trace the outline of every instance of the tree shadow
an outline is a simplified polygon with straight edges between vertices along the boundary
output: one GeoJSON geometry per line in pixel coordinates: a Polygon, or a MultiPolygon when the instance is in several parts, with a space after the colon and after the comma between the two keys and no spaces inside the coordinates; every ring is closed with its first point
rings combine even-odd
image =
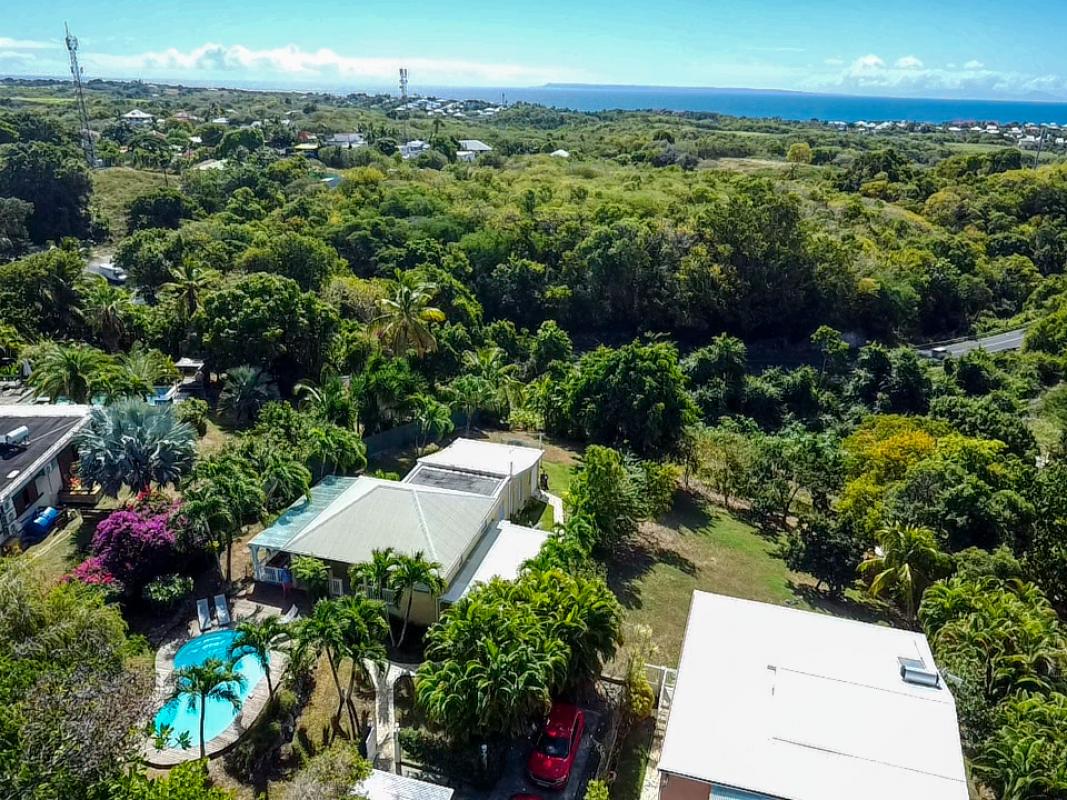
{"type": "Polygon", "coordinates": [[[868,623],[885,624],[893,622],[884,608],[873,602],[863,602],[845,595],[835,597],[809,584],[801,584],[789,579],[787,586],[797,596],[817,611],[868,623]]]}
{"type": "Polygon", "coordinates": [[[642,607],[641,595],[639,583],[658,563],[666,564],[690,576],[697,575],[697,568],[694,562],[676,551],[659,545],[643,537],[636,537],[605,560],[607,583],[622,605],[630,610],[642,607]]]}

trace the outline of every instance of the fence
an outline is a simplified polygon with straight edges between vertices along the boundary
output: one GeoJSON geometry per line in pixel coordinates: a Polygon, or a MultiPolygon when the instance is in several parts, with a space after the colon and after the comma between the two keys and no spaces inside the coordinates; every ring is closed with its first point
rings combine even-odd
{"type": "Polygon", "coordinates": [[[378,743],[377,740],[377,729],[376,725],[372,724],[365,742],[365,756],[368,762],[374,765],[377,754],[378,743]]]}
{"type": "MultiPolygon", "coordinates": [[[[364,441],[366,446],[368,455],[375,455],[387,451],[407,448],[415,444],[420,433],[418,422],[409,422],[387,430],[365,437],[364,441]]],[[[457,410],[452,413],[452,420],[456,430],[461,430],[466,425],[466,415],[461,411],[457,410]]]]}

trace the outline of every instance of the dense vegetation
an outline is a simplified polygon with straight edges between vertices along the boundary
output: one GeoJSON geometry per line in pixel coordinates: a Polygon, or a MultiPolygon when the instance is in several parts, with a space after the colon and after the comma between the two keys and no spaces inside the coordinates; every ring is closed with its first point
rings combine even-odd
{"type": "MultiPolygon", "coordinates": [[[[588,444],[566,500],[569,520],[516,582],[493,582],[462,599],[428,634],[416,692],[433,732],[461,744],[506,738],[543,713],[551,697],[589,682],[619,645],[619,608],[602,575],[643,523],[668,509],[680,480],[761,524],[791,568],[812,574],[831,600],[870,603],[895,624],[923,628],[957,695],[965,748],[976,778],[1003,800],[1063,796],[1067,714],[1062,616],[1067,610],[1067,444],[1063,378],[1067,340],[1067,167],[1055,162],[1027,169],[1019,151],[957,142],[917,128],[858,136],[819,125],[641,113],[580,115],[520,105],[481,122],[404,118],[385,98],[234,94],[182,90],[154,99],[139,86],[92,85],[90,111],[101,123],[97,149],[105,163],[163,177],[164,186],[129,197],[121,224],[106,216],[113,200],[95,196],[67,110],[0,111],[0,363],[10,375],[28,360],[31,386],[44,398],[102,402],[83,438],[82,475],[113,495],[132,490],[141,496],[99,527],[88,559],[48,605],[96,584],[127,604],[162,602],[182,585],[175,568],[214,552],[228,581],[231,547],[245,526],[282,510],[324,475],[365,469],[365,436],[414,421],[422,447],[460,422],[544,431],[588,444]],[[1029,325],[1024,351],[927,362],[911,347],[916,341],[1029,325]],[[180,355],[204,359],[208,402],[150,414],[141,400],[172,377],[180,355]],[[162,118],[153,130],[134,131],[114,118],[135,103],[164,117],[184,108],[209,119],[233,103],[232,127],[162,118]],[[320,150],[318,160],[283,154],[301,133],[363,130],[368,147],[320,150]],[[130,278],[117,288],[84,271],[85,247],[104,244],[130,278]],[[234,433],[222,446],[195,459],[192,445],[210,414],[234,433]],[[473,164],[455,162],[459,135],[483,137],[495,150],[473,164]],[[394,151],[402,135],[428,139],[431,151],[405,162],[394,151]],[[1030,413],[1037,401],[1057,431],[1038,440],[1030,413]],[[194,167],[207,157],[227,159],[221,169],[194,167]],[[177,486],[180,505],[154,494],[177,486]],[[544,155],[562,145],[571,159],[544,155]]],[[[380,599],[438,579],[432,562],[381,554],[355,574],[368,596],[320,601],[294,636],[294,660],[327,659],[337,697],[336,719],[363,733],[354,700],[360,665],[404,643],[384,620],[380,599]]],[[[0,763],[12,765],[34,728],[27,686],[70,679],[0,652],[0,688],[11,705],[0,763]]],[[[43,799],[115,778],[76,764],[45,780],[31,766],[18,777],[43,799]]],[[[100,682],[130,668],[119,628],[101,651],[100,682]]],[[[325,592],[322,564],[293,564],[305,586],[325,592]]],[[[98,625],[119,617],[96,598],[82,610],[98,625]]],[[[268,650],[278,632],[246,632],[268,650]]]]}

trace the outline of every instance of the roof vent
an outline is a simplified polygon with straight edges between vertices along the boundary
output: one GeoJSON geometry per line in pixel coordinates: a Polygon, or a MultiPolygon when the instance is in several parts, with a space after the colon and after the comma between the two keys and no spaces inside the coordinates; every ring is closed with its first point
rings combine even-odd
{"type": "Polygon", "coordinates": [[[12,430],[0,437],[0,443],[10,446],[13,446],[25,444],[29,439],[30,431],[28,427],[24,425],[12,430]]]}
{"type": "Polygon", "coordinates": [[[941,681],[939,673],[934,669],[928,668],[922,659],[898,657],[901,678],[905,682],[916,685],[939,688],[941,681]]]}

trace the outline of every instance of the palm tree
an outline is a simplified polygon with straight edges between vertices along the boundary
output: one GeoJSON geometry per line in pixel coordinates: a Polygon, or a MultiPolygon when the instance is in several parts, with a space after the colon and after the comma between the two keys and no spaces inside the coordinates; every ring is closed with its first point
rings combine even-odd
{"type": "Polygon", "coordinates": [[[170,270],[171,280],[163,285],[162,289],[171,293],[180,299],[187,319],[191,319],[199,309],[201,295],[211,284],[217,275],[215,271],[203,268],[190,259],[184,259],[181,263],[170,270]]]}
{"type": "Polygon", "coordinates": [[[64,397],[74,403],[87,404],[112,365],[110,359],[101,351],[83,344],[60,345],[53,343],[48,343],[38,348],[39,355],[32,359],[33,369],[28,381],[29,385],[39,393],[53,401],[64,397]]]}
{"type": "Polygon", "coordinates": [[[175,686],[171,696],[172,700],[187,699],[189,711],[195,711],[199,703],[199,742],[201,759],[206,758],[206,743],[204,739],[204,728],[206,712],[206,703],[210,700],[218,700],[231,703],[236,710],[240,708],[240,690],[246,683],[245,676],[236,670],[233,663],[210,657],[201,664],[182,667],[175,674],[175,686]]]}
{"type": "Polygon", "coordinates": [[[521,405],[523,385],[517,376],[519,365],[507,363],[505,351],[495,346],[486,346],[473,351],[466,351],[462,359],[468,372],[484,380],[490,388],[492,395],[492,403],[498,413],[506,415],[509,409],[521,405]]]}
{"type": "MultiPolygon", "coordinates": [[[[397,564],[397,556],[392,547],[372,550],[371,560],[353,565],[349,571],[349,578],[352,585],[363,585],[369,596],[374,600],[385,601],[385,591],[391,586],[391,575],[397,564]]],[[[395,645],[395,640],[391,624],[388,631],[391,642],[395,645]]]]}
{"type": "Polygon", "coordinates": [[[358,420],[359,404],[352,389],[350,382],[336,375],[330,375],[317,384],[311,381],[299,382],[294,388],[294,394],[304,396],[302,407],[311,411],[324,420],[349,430],[355,430],[358,420]]]}
{"type": "Polygon", "coordinates": [[[387,633],[392,631],[387,620],[385,606],[382,602],[354,596],[347,596],[335,601],[340,619],[344,644],[344,653],[351,663],[349,682],[347,692],[347,701],[353,733],[364,739],[368,731],[359,723],[353,700],[357,677],[364,686],[373,684],[367,665],[372,663],[380,674],[386,667],[388,656],[384,643],[387,633]]]}
{"type": "Polygon", "coordinates": [[[449,387],[457,405],[464,411],[466,419],[465,426],[466,433],[470,432],[473,419],[477,411],[490,405],[493,394],[491,386],[482,378],[474,375],[462,375],[454,380],[449,387]]]}
{"type": "Polygon", "coordinates": [[[245,365],[228,369],[219,401],[219,408],[232,419],[234,424],[239,427],[250,423],[262,407],[271,400],[277,398],[277,392],[270,374],[259,368],[245,365]]]}
{"type": "Polygon", "coordinates": [[[127,322],[133,310],[130,294],[127,290],[112,285],[102,277],[98,277],[87,282],[82,292],[83,299],[82,314],[84,321],[109,352],[117,351],[128,332],[127,322]]]}
{"type": "Polygon", "coordinates": [[[292,576],[304,586],[313,599],[320,601],[326,594],[328,590],[330,577],[330,571],[327,565],[321,560],[313,557],[299,556],[292,560],[291,567],[292,576]]]}
{"type": "Polygon", "coordinates": [[[206,481],[187,489],[183,496],[182,514],[190,531],[197,535],[200,540],[213,543],[218,554],[225,548],[226,554],[225,580],[228,585],[231,581],[232,571],[232,544],[240,522],[232,513],[231,506],[226,497],[211,482],[206,481]]]}
{"type": "Polygon", "coordinates": [[[304,653],[313,653],[316,657],[325,653],[338,696],[338,704],[335,719],[339,719],[345,705],[345,694],[341,684],[338,671],[340,659],[345,651],[345,633],[337,604],[329,600],[322,599],[316,602],[312,613],[309,617],[294,624],[294,657],[299,662],[304,653]]]}
{"type": "Polygon", "coordinates": [[[260,621],[249,621],[241,623],[235,629],[237,634],[231,646],[231,657],[238,657],[246,652],[253,654],[263,669],[266,677],[269,697],[273,697],[273,687],[270,666],[270,651],[279,650],[281,646],[290,636],[289,629],[277,616],[271,615],[260,621]]]}
{"type": "Polygon", "coordinates": [[[919,602],[925,589],[938,577],[943,568],[945,556],[938,548],[934,532],[926,528],[909,526],[894,521],[875,534],[879,547],[875,554],[860,564],[859,571],[862,576],[873,576],[869,586],[869,594],[874,597],[892,596],[902,605],[907,621],[914,622],[919,602]]]}
{"type": "Polygon", "coordinates": [[[175,380],[180,376],[171,358],[157,350],[146,348],[138,341],[129,352],[120,357],[122,367],[131,381],[145,388],[144,395],[152,393],[154,387],[164,382],[175,380]]]}
{"type": "Polygon", "coordinates": [[[146,490],[154,483],[159,486],[175,484],[192,468],[196,454],[197,432],[187,423],[178,421],[171,406],[153,406],[139,400],[123,400],[104,408],[92,408],[88,423],[78,434],[75,441],[80,453],[79,474],[84,481],[99,484],[106,494],[115,498],[124,485],[137,493],[146,490]]]}
{"type": "Polygon", "coordinates": [[[263,483],[267,508],[272,511],[289,505],[302,495],[309,496],[313,477],[309,469],[301,462],[289,454],[270,450],[259,465],[261,478],[263,483]]]}
{"type": "Polygon", "coordinates": [[[385,298],[378,301],[380,315],[371,322],[371,329],[387,349],[395,356],[401,356],[412,350],[420,357],[436,349],[436,340],[429,323],[444,322],[445,316],[441,310],[429,305],[437,287],[431,283],[420,281],[413,272],[404,272],[397,270],[395,287],[391,298],[385,298]]]}
{"type": "Polygon", "coordinates": [[[418,551],[413,556],[401,555],[397,557],[395,566],[390,575],[390,587],[394,593],[394,603],[399,607],[400,597],[406,593],[406,601],[401,632],[396,644],[398,648],[402,645],[407,631],[416,587],[435,595],[440,594],[444,588],[444,582],[439,573],[440,564],[426,559],[422,551],[418,551]]]}
{"type": "Polygon", "coordinates": [[[424,394],[419,394],[411,397],[411,405],[418,428],[418,435],[416,439],[417,455],[421,456],[423,449],[431,439],[436,440],[450,432],[454,429],[454,425],[449,407],[432,396],[424,394]]]}

